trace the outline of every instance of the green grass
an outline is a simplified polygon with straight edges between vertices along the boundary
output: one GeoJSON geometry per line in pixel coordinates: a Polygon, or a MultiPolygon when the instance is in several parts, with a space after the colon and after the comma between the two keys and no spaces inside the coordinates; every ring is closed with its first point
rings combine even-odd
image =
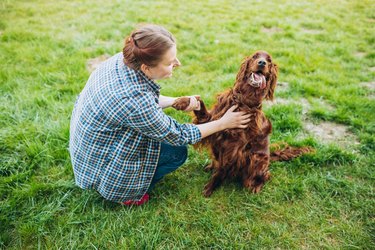
{"type": "MultiPolygon", "coordinates": [[[[9,249],[247,249],[374,249],[374,213],[375,111],[374,90],[361,86],[361,82],[375,82],[375,1],[369,0],[253,1],[96,1],[0,0],[0,248],[9,249]],[[75,186],[68,150],[69,123],[74,101],[88,79],[87,60],[105,54],[113,54],[121,51],[124,37],[140,22],[161,24],[170,30],[178,40],[178,54],[183,66],[175,71],[173,79],[161,81],[162,94],[173,96],[200,94],[209,105],[214,103],[216,94],[232,86],[242,58],[260,49],[269,51],[280,66],[280,81],[289,83],[290,89],[275,96],[287,99],[308,99],[312,105],[305,118],[300,105],[277,105],[265,110],[274,126],[271,142],[285,141],[293,145],[309,145],[316,148],[316,154],[304,156],[291,162],[271,164],[272,177],[260,194],[253,195],[234,182],[226,183],[207,200],[200,194],[210,175],[202,170],[209,160],[207,152],[198,152],[191,148],[187,162],[183,167],[163,180],[151,194],[151,200],[146,206],[130,209],[104,200],[93,191],[84,191],[75,186]],[[323,143],[313,136],[301,137],[304,119],[316,122],[328,121],[346,125],[361,144],[344,149],[339,145],[323,143]],[[329,104],[332,108],[327,110],[319,101],[329,104]]],[[[172,110],[165,111],[182,122],[190,121],[189,115],[172,110]]]]}

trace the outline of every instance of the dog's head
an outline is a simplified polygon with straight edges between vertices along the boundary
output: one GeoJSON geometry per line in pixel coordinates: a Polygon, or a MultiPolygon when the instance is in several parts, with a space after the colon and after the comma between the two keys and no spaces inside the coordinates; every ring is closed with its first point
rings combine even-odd
{"type": "Polygon", "coordinates": [[[245,59],[242,64],[236,78],[236,82],[234,88],[243,95],[251,97],[256,95],[260,101],[264,98],[268,100],[273,100],[274,96],[274,91],[277,83],[278,67],[273,61],[271,56],[267,52],[263,51],[257,51],[252,55],[246,58],[245,59]]]}

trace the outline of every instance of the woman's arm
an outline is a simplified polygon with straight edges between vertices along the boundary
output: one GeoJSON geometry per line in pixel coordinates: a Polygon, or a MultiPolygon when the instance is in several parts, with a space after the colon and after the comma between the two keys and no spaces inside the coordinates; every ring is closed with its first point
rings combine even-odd
{"type": "Polygon", "coordinates": [[[162,109],[167,108],[171,106],[172,106],[172,105],[177,98],[164,96],[162,95],[160,95],[159,98],[159,105],[162,109]]]}
{"type": "MultiPolygon", "coordinates": [[[[237,106],[232,106],[224,115],[221,119],[206,123],[202,124],[196,125],[200,131],[202,138],[206,137],[212,134],[228,128],[246,128],[250,120],[250,115],[247,115],[243,112],[233,112],[237,106]]],[[[159,100],[159,107],[166,108],[171,106],[177,98],[169,97],[160,95],[159,100]]]]}
{"type": "Polygon", "coordinates": [[[180,98],[170,97],[160,95],[159,98],[159,106],[164,109],[165,108],[172,107],[178,110],[182,110],[187,112],[200,109],[200,102],[198,101],[200,97],[199,95],[192,96],[178,97],[180,98]],[[184,108],[179,107],[183,103],[180,103],[180,105],[175,106],[176,104],[176,100],[184,100],[183,105],[184,108]]]}
{"type": "Polygon", "coordinates": [[[159,141],[174,145],[179,145],[194,144],[199,141],[202,137],[206,137],[218,131],[230,128],[247,128],[246,124],[250,121],[249,116],[242,112],[233,112],[237,106],[231,107],[220,119],[203,124],[196,125],[192,124],[180,124],[175,120],[168,116],[155,104],[153,95],[148,93],[141,92],[137,92],[132,95],[132,98],[121,98],[114,102],[116,104],[106,108],[111,112],[109,116],[118,124],[124,125],[138,131],[146,136],[159,141]]]}

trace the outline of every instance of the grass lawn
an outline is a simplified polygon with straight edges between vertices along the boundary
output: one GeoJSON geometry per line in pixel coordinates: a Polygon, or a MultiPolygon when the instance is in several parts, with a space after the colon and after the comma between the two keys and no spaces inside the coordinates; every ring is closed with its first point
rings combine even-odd
{"type": "MultiPolygon", "coordinates": [[[[374,177],[375,170],[375,0],[248,1],[202,0],[178,1],[94,1],[0,0],[0,248],[9,249],[374,249],[375,221],[374,177]],[[175,71],[173,78],[161,82],[162,94],[172,96],[200,94],[209,106],[214,103],[216,94],[231,87],[243,58],[259,49],[268,51],[280,67],[279,86],[276,90],[276,104],[266,104],[264,110],[273,123],[272,142],[287,142],[292,145],[310,145],[316,149],[316,154],[307,155],[290,162],[278,162],[271,165],[272,178],[258,195],[253,195],[236,183],[229,182],[222,186],[209,198],[204,198],[201,192],[210,175],[202,170],[209,160],[207,152],[197,152],[191,146],[188,159],[184,166],[158,184],[151,194],[150,203],[138,208],[128,208],[102,199],[96,192],[76,188],[68,151],[69,123],[74,101],[90,75],[86,65],[90,59],[114,54],[122,50],[124,37],[141,22],[161,24],[174,34],[178,42],[178,56],[183,65],[175,71]]],[[[167,113],[181,122],[190,122],[189,114],[168,109],[167,113]]]]}

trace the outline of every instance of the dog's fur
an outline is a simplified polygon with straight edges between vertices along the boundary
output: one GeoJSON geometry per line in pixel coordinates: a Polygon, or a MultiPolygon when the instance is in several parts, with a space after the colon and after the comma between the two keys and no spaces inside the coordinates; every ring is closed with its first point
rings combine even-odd
{"type": "MultiPolygon", "coordinates": [[[[251,56],[246,58],[243,62],[237,75],[235,83],[232,88],[218,96],[216,105],[209,112],[206,108],[204,103],[201,99],[201,109],[198,111],[194,111],[195,116],[194,123],[199,124],[205,123],[219,119],[223,116],[228,109],[234,105],[238,105],[237,111],[243,111],[251,115],[251,121],[246,129],[228,129],[214,134],[203,139],[200,144],[209,148],[212,158],[212,163],[205,168],[212,171],[212,177],[205,187],[203,193],[206,197],[210,196],[215,188],[217,188],[226,178],[238,178],[247,189],[254,193],[258,193],[266,182],[270,177],[269,167],[270,161],[283,160],[289,160],[303,154],[311,151],[310,147],[298,148],[288,147],[282,150],[278,150],[270,154],[269,145],[269,139],[272,129],[271,123],[262,111],[262,99],[273,100],[278,74],[278,67],[272,60],[271,56],[266,51],[258,51],[251,56]]],[[[183,97],[176,100],[173,106],[177,109],[183,110],[189,105],[189,98],[183,97]]]]}

